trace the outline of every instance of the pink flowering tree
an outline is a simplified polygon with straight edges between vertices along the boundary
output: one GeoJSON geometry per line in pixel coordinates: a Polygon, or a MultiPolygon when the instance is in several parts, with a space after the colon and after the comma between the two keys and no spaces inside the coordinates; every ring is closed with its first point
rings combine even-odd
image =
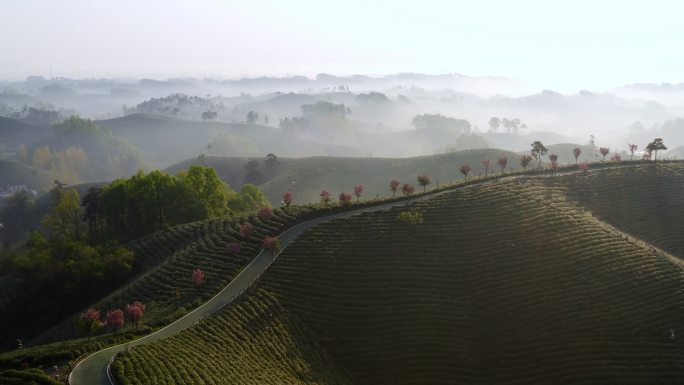
{"type": "Polygon", "coordinates": [[[491,165],[491,163],[490,159],[484,159],[486,160],[482,160],[482,164],[485,170],[485,177],[489,176],[488,175],[488,171],[491,165]]]}
{"type": "Polygon", "coordinates": [[[343,192],[341,192],[338,198],[341,205],[346,206],[350,204],[351,204],[352,197],[350,194],[343,192]]]}
{"type": "Polygon", "coordinates": [[[361,195],[362,195],[364,188],[364,186],[359,184],[358,184],[354,186],[354,195],[355,195],[357,199],[357,203],[359,200],[361,195]]]}
{"type": "Polygon", "coordinates": [[[268,236],[267,235],[262,242],[262,247],[266,250],[270,252],[274,257],[280,250],[280,242],[278,238],[276,237],[268,236]]]}
{"type": "Polygon", "coordinates": [[[417,176],[417,181],[423,188],[425,193],[426,190],[426,186],[432,183],[429,176],[425,174],[424,174],[417,176]]]}
{"type": "Polygon", "coordinates": [[[459,170],[464,176],[464,183],[467,183],[467,177],[469,173],[471,170],[471,166],[467,163],[460,166],[459,170]]]}
{"type": "Polygon", "coordinates": [[[396,196],[396,193],[400,185],[400,183],[398,180],[394,179],[390,181],[390,189],[393,193],[393,198],[397,197],[396,196]]]}
{"type": "Polygon", "coordinates": [[[525,170],[526,168],[530,163],[532,159],[533,159],[531,155],[527,154],[523,154],[520,158],[520,163],[521,167],[525,170]]]}
{"type": "Polygon", "coordinates": [[[205,274],[202,270],[198,269],[195,269],[192,273],[192,280],[195,285],[199,285],[203,283],[205,278],[205,274]]]}
{"type": "Polygon", "coordinates": [[[227,244],[227,251],[229,255],[235,255],[239,253],[241,249],[240,244],[236,242],[231,242],[227,244]]]}
{"type": "Polygon", "coordinates": [[[501,173],[503,176],[504,172],[504,171],[507,166],[507,158],[505,157],[501,157],[503,158],[499,158],[497,162],[499,166],[501,169],[501,173]]]}
{"type": "Polygon", "coordinates": [[[581,154],[581,148],[577,147],[576,146],[573,150],[573,154],[576,161],[576,166],[578,163],[578,159],[581,154]]]}
{"type": "Polygon", "coordinates": [[[404,184],[402,187],[402,193],[403,193],[405,197],[407,197],[413,194],[415,189],[414,185],[410,184],[404,184]]]}
{"type": "Polygon", "coordinates": [[[602,162],[605,162],[605,158],[609,153],[609,148],[605,147],[601,147],[599,150],[602,156],[603,157],[602,162]]]}
{"type": "Polygon", "coordinates": [[[634,154],[637,150],[638,149],[638,145],[634,144],[629,144],[628,147],[629,147],[630,155],[630,160],[633,160],[634,154]]]}
{"type": "Polygon", "coordinates": [[[113,309],[108,311],[105,317],[105,321],[104,326],[114,331],[114,335],[120,329],[124,326],[124,314],[123,310],[119,309],[113,309]]]}
{"type": "Polygon", "coordinates": [[[586,162],[582,162],[584,163],[579,164],[579,169],[584,172],[588,172],[589,168],[589,164],[586,162]]]}
{"type": "Polygon", "coordinates": [[[86,332],[89,340],[92,334],[103,326],[103,322],[100,319],[100,313],[97,309],[90,308],[86,312],[81,314],[79,318],[79,327],[86,332]]]}
{"type": "Polygon", "coordinates": [[[262,208],[257,214],[257,216],[261,221],[265,221],[267,220],[273,216],[273,211],[271,208],[267,207],[264,207],[266,208],[262,208]]]}
{"type": "Polygon", "coordinates": [[[246,238],[247,237],[251,234],[253,230],[253,226],[251,224],[247,223],[243,224],[241,224],[240,227],[239,232],[241,236],[246,238]]]}
{"type": "Polygon", "coordinates": [[[287,192],[283,194],[283,196],[282,201],[285,206],[288,207],[291,205],[294,198],[294,193],[292,192],[287,192]]]}
{"type": "Polygon", "coordinates": [[[327,207],[329,204],[331,200],[331,193],[329,190],[325,190],[324,188],[320,194],[321,203],[322,203],[327,207]]]}
{"type": "Polygon", "coordinates": [[[131,303],[126,306],[126,314],[131,322],[133,330],[137,330],[139,325],[140,321],[144,315],[146,310],[145,304],[136,300],[135,302],[131,303]]]}
{"type": "Polygon", "coordinates": [[[614,154],[611,158],[612,161],[616,163],[622,162],[621,161],[621,156],[618,154],[614,154]]]}

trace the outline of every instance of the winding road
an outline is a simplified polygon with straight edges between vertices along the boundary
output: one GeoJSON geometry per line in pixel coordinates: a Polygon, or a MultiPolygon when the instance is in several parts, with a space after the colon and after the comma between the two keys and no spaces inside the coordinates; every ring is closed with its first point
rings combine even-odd
{"type": "MultiPolygon", "coordinates": [[[[213,314],[231,302],[252,285],[266,270],[277,257],[262,249],[257,256],[225,287],[219,293],[196,309],[162,329],[133,341],[103,349],[88,356],[77,364],[69,376],[69,384],[74,385],[115,385],[109,373],[109,365],[116,355],[131,347],[150,343],[173,335],[195,324],[204,318],[213,314]]],[[[369,212],[389,209],[422,201],[453,191],[453,187],[442,191],[422,195],[411,199],[392,202],[358,209],[313,219],[293,226],[278,236],[281,246],[281,252],[293,241],[308,229],[320,223],[343,217],[369,212]]],[[[486,182],[491,183],[495,179],[486,182]]]]}

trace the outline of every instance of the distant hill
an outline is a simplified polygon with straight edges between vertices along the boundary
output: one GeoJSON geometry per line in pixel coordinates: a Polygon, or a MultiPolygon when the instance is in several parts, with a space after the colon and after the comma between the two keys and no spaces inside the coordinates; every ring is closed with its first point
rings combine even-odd
{"type": "Polygon", "coordinates": [[[28,145],[34,141],[39,140],[52,134],[52,128],[49,126],[34,125],[10,118],[0,116],[0,158],[3,152],[10,152],[15,153],[21,145],[28,145]]]}
{"type": "Polygon", "coordinates": [[[372,198],[391,195],[388,183],[393,179],[418,186],[416,180],[417,176],[424,173],[430,176],[433,184],[450,182],[464,177],[458,170],[461,164],[468,163],[472,166],[471,176],[484,174],[482,159],[491,159],[492,165],[490,172],[500,172],[496,163],[497,158],[508,157],[508,170],[518,170],[518,154],[496,149],[485,149],[409,158],[346,158],[330,157],[292,158],[279,158],[279,164],[271,167],[267,165],[266,158],[230,158],[208,157],[201,159],[193,158],[170,167],[167,171],[175,173],[196,164],[201,164],[215,168],[221,178],[235,188],[246,182],[256,182],[275,206],[279,205],[283,193],[290,191],[295,192],[295,203],[300,204],[319,201],[319,194],[324,189],[332,190],[334,197],[341,192],[352,193],[354,184],[364,184],[364,198],[372,198]],[[249,160],[254,160],[258,166],[259,179],[249,179],[246,167],[249,160]]]}
{"type": "Polygon", "coordinates": [[[32,167],[13,161],[0,160],[0,188],[4,188],[8,185],[25,185],[30,189],[35,189],[40,193],[45,192],[52,186],[53,182],[50,178],[49,174],[46,172],[36,170],[32,167]]]}

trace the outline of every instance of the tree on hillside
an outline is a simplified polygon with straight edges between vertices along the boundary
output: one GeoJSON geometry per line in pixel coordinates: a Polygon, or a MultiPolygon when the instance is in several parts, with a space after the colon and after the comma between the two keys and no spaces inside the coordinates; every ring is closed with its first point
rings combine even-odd
{"type": "Polygon", "coordinates": [[[520,158],[520,163],[521,167],[525,170],[527,166],[528,166],[532,159],[532,156],[528,154],[522,154],[520,158]]]}
{"type": "Polygon", "coordinates": [[[115,333],[124,326],[124,314],[123,310],[119,309],[112,309],[107,312],[105,318],[104,326],[111,330],[115,333]]]}
{"type": "Polygon", "coordinates": [[[255,185],[259,185],[263,182],[265,178],[264,174],[260,170],[260,162],[256,160],[252,159],[247,162],[244,168],[246,173],[245,174],[245,183],[250,183],[255,185]]]}
{"type": "Polygon", "coordinates": [[[91,308],[84,313],[80,314],[78,325],[83,330],[87,333],[88,341],[90,340],[92,334],[103,326],[103,324],[100,320],[100,312],[95,309],[91,308]]]}
{"type": "Polygon", "coordinates": [[[616,153],[617,154],[615,154],[610,158],[613,162],[617,163],[621,162],[621,157],[620,155],[616,153]]]}
{"type": "Polygon", "coordinates": [[[558,155],[554,154],[550,154],[549,156],[551,164],[552,173],[552,177],[558,168],[559,167],[558,160],[558,155]]]}
{"type": "Polygon", "coordinates": [[[199,285],[203,283],[205,278],[205,273],[200,269],[195,269],[192,273],[192,280],[195,285],[199,285]]]}
{"type": "Polygon", "coordinates": [[[259,220],[264,221],[268,220],[269,219],[273,216],[273,210],[269,207],[265,207],[258,211],[257,216],[259,220]]]}
{"type": "Polygon", "coordinates": [[[505,157],[501,157],[503,158],[499,158],[497,162],[501,169],[501,173],[503,176],[504,172],[504,171],[507,166],[507,158],[505,157]]]}
{"type": "Polygon", "coordinates": [[[503,118],[501,121],[501,127],[502,125],[505,130],[510,133],[511,123],[511,121],[507,118],[503,118]]]}
{"type": "Polygon", "coordinates": [[[491,163],[490,159],[486,159],[481,161],[485,170],[485,177],[489,176],[488,175],[488,171],[490,167],[491,163]]]}
{"type": "Polygon", "coordinates": [[[498,129],[501,125],[501,121],[499,118],[495,117],[491,117],[488,123],[490,128],[489,131],[492,132],[497,132],[498,129]]]}
{"type": "Polygon", "coordinates": [[[284,192],[282,199],[282,203],[286,206],[284,207],[289,207],[291,204],[294,198],[294,193],[292,192],[287,192],[285,194],[284,192]]]}
{"type": "Polygon", "coordinates": [[[412,124],[416,129],[454,133],[457,135],[464,133],[469,133],[471,129],[471,124],[466,120],[453,118],[438,114],[425,114],[421,115],[416,115],[412,120],[412,124]]]}
{"type": "Polygon", "coordinates": [[[352,197],[351,195],[345,192],[341,192],[343,193],[340,193],[338,198],[340,205],[345,206],[349,205],[351,203],[352,197]]]}
{"type": "Polygon", "coordinates": [[[101,204],[102,189],[98,187],[90,187],[87,191],[86,195],[82,198],[81,205],[83,208],[83,216],[82,214],[83,221],[87,223],[88,229],[89,239],[91,243],[97,242],[100,238],[104,225],[104,221],[101,204]]]}
{"type": "Polygon", "coordinates": [[[134,301],[136,302],[131,303],[126,306],[126,313],[131,323],[133,330],[137,330],[140,321],[144,315],[146,310],[145,304],[139,301],[134,301]]]}
{"type": "MultiPolygon", "coordinates": [[[[191,166],[188,171],[179,173],[177,178],[183,188],[196,207],[197,211],[197,219],[213,218],[222,216],[228,214],[228,194],[229,188],[218,176],[213,168],[201,166],[191,166]]],[[[173,200],[172,196],[166,197],[164,197],[173,200]]],[[[166,183],[172,184],[171,180],[166,183]]]]}
{"type": "Polygon", "coordinates": [[[329,203],[331,199],[331,193],[329,190],[325,190],[324,188],[320,194],[321,203],[323,203],[325,207],[328,207],[329,203]]]}
{"type": "Polygon", "coordinates": [[[357,203],[359,200],[361,195],[362,195],[364,188],[364,186],[360,184],[358,184],[354,186],[354,195],[355,195],[357,199],[357,203]]]}
{"type": "Polygon", "coordinates": [[[280,250],[280,242],[278,238],[276,237],[269,236],[265,237],[262,243],[262,247],[266,250],[271,252],[272,256],[275,256],[280,250]]]}
{"type": "Polygon", "coordinates": [[[411,184],[404,184],[402,187],[402,191],[405,197],[407,197],[413,194],[414,192],[414,186],[411,184]]]}
{"type": "Polygon", "coordinates": [[[655,153],[654,157],[654,161],[657,161],[657,152],[660,150],[667,150],[667,148],[664,144],[662,138],[655,138],[654,140],[647,145],[647,151],[649,151],[649,153],[653,151],[655,153]]]}
{"type": "Polygon", "coordinates": [[[630,153],[630,160],[633,160],[634,153],[637,151],[638,147],[636,144],[628,144],[628,146],[630,153]]]}
{"type": "Polygon", "coordinates": [[[250,110],[247,114],[246,117],[246,123],[249,124],[254,124],[258,121],[259,117],[258,113],[250,110]]]}
{"type": "Polygon", "coordinates": [[[425,193],[426,190],[426,186],[432,183],[429,176],[425,174],[424,174],[417,176],[417,181],[423,188],[425,193]]]}
{"type": "Polygon", "coordinates": [[[605,162],[605,158],[609,153],[610,152],[609,148],[605,147],[601,147],[599,150],[603,158],[602,157],[602,162],[605,162]]]}
{"type": "Polygon", "coordinates": [[[398,180],[394,179],[390,181],[390,188],[393,193],[393,198],[397,197],[396,196],[396,192],[400,185],[400,183],[398,180]]]}
{"type": "Polygon", "coordinates": [[[279,165],[280,163],[277,156],[275,154],[271,153],[269,153],[268,155],[267,153],[267,158],[265,161],[266,166],[269,168],[273,168],[279,165]]]}
{"type": "Polygon", "coordinates": [[[542,157],[548,152],[548,149],[539,141],[534,141],[531,145],[532,149],[531,150],[531,156],[538,160],[539,162],[539,166],[540,170],[541,168],[542,157]]]}
{"type": "Polygon", "coordinates": [[[82,210],[80,205],[78,192],[74,189],[65,189],[56,203],[51,206],[50,213],[43,218],[42,223],[46,228],[50,229],[52,236],[67,241],[71,240],[80,241],[82,232],[82,224],[81,220],[82,210]]]}
{"type": "Polygon", "coordinates": [[[241,224],[239,230],[240,235],[244,238],[248,237],[252,233],[253,229],[253,227],[252,225],[248,223],[243,223],[245,224],[241,224]]]}
{"type": "Polygon", "coordinates": [[[573,154],[576,161],[576,166],[578,162],[578,157],[579,157],[582,151],[581,152],[581,148],[577,147],[576,146],[573,150],[573,154]]]}
{"type": "Polygon", "coordinates": [[[471,166],[467,163],[460,166],[459,170],[464,176],[464,184],[467,183],[467,177],[469,173],[471,170],[471,166]]]}

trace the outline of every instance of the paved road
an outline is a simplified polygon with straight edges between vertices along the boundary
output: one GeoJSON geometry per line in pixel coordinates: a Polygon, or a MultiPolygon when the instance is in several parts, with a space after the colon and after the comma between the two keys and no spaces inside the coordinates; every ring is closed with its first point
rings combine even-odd
{"type": "MultiPolygon", "coordinates": [[[[79,362],[70,375],[69,379],[70,385],[114,385],[107,372],[109,364],[116,354],[125,350],[129,347],[145,344],[171,336],[191,326],[206,317],[216,312],[236,298],[252,285],[277,257],[262,249],[259,254],[223,289],[215,296],[193,311],[160,330],[129,343],[113,346],[94,353],[79,362]]],[[[300,223],[287,230],[279,236],[282,251],[294,240],[308,229],[318,224],[342,217],[368,212],[382,210],[426,200],[453,191],[453,189],[424,195],[411,199],[358,209],[343,213],[334,214],[300,223]]]]}

